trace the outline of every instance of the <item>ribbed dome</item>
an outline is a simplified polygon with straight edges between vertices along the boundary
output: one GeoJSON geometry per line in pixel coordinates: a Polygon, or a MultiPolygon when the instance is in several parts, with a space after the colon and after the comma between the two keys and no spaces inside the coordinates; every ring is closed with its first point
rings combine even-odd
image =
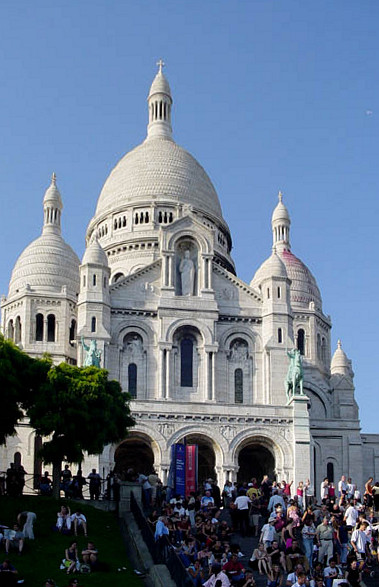
{"type": "Polygon", "coordinates": [[[290,218],[289,213],[286,207],[283,203],[281,199],[280,199],[272,214],[272,222],[281,221],[285,220],[290,222],[290,218]]]}
{"type": "Polygon", "coordinates": [[[153,81],[149,92],[149,97],[150,97],[157,93],[161,93],[166,94],[170,96],[171,92],[169,84],[166,78],[162,72],[163,71],[159,71],[153,81]]]}
{"type": "Polygon", "coordinates": [[[199,163],[185,150],[170,139],[151,137],[123,157],[112,171],[104,185],[98,201],[95,217],[127,204],[142,202],[170,200],[190,205],[217,218],[222,220],[221,206],[216,192],[209,177],[199,163]]]}
{"type": "Polygon", "coordinates": [[[291,279],[291,285],[290,290],[292,307],[304,307],[308,308],[310,302],[314,302],[317,309],[322,309],[322,304],[321,295],[315,279],[308,267],[290,251],[283,249],[279,254],[286,267],[288,277],[291,279]]]}
{"type": "Polygon", "coordinates": [[[287,273],[286,268],[284,264],[281,260],[275,250],[270,257],[261,265],[255,274],[253,279],[250,284],[254,288],[258,287],[262,282],[265,279],[272,277],[280,277],[287,278],[287,273]]]}
{"type": "Polygon", "coordinates": [[[23,290],[28,284],[34,290],[41,292],[56,292],[61,290],[62,286],[67,286],[67,292],[75,296],[79,291],[79,265],[80,261],[75,253],[59,234],[52,233],[42,234],[42,235],[34,241],[22,252],[15,265],[12,274],[9,287],[9,297],[14,295],[23,290]]]}
{"type": "Polygon", "coordinates": [[[95,264],[104,266],[108,267],[108,260],[106,255],[104,251],[96,239],[90,243],[85,252],[83,257],[82,264],[95,264]]]}

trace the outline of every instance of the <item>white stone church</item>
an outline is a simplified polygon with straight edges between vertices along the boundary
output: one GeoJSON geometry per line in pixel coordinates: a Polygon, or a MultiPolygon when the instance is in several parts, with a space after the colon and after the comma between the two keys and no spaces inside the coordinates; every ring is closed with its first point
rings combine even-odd
{"type": "MultiPolygon", "coordinates": [[[[272,478],[300,481],[310,478],[317,489],[325,475],[336,482],[342,474],[350,475],[359,486],[371,475],[379,478],[379,435],[362,435],[354,389],[352,365],[339,343],[331,358],[330,317],[323,312],[321,295],[315,279],[305,264],[290,250],[290,215],[280,195],[272,216],[273,248],[248,285],[237,277],[231,253],[232,238],[216,192],[205,170],[188,152],[174,142],[171,129],[172,99],[170,88],[161,65],[148,94],[148,127],[146,140],[122,158],[105,181],[86,234],[87,247],[82,262],[61,236],[62,200],[54,176],[43,200],[43,233],[22,252],[13,270],[7,297],[2,298],[2,324],[5,335],[35,358],[48,351],[55,361],[83,365],[84,352],[80,339],[95,340],[102,354],[101,363],[132,397],[131,406],[137,425],[120,445],[107,447],[101,456],[89,458],[83,470],[95,465],[104,477],[111,469],[122,470],[131,465],[147,472],[153,465],[164,482],[168,476],[171,444],[182,441],[199,446],[199,478],[216,477],[220,485],[227,479],[247,479],[267,473],[272,478]],[[287,352],[295,347],[301,352],[304,372],[304,394],[296,393],[286,397],[285,382],[289,364],[287,352]]],[[[21,460],[29,474],[41,467],[34,453],[41,441],[25,423],[1,452],[0,465],[3,471],[12,460],[21,460]]]]}

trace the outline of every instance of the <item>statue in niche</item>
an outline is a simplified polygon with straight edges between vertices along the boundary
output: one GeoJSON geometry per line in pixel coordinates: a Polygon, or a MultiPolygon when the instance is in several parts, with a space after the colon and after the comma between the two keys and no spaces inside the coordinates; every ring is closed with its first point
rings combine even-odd
{"type": "Polygon", "coordinates": [[[248,348],[246,342],[239,340],[235,340],[231,346],[230,355],[230,359],[232,362],[239,363],[245,362],[248,358],[248,348]]]}
{"type": "Polygon", "coordinates": [[[92,339],[89,346],[85,344],[84,338],[82,335],[81,339],[81,343],[83,348],[86,352],[85,358],[83,366],[85,367],[94,366],[100,368],[100,364],[101,356],[102,355],[101,350],[97,350],[97,340],[92,339]]]}
{"type": "Polygon", "coordinates": [[[133,338],[127,341],[126,348],[127,353],[129,354],[132,360],[135,359],[140,356],[143,349],[142,342],[137,334],[133,338]]]}
{"type": "Polygon", "coordinates": [[[193,262],[190,258],[190,252],[187,248],[184,253],[184,256],[181,261],[179,267],[179,271],[181,275],[181,286],[182,296],[190,296],[194,295],[194,289],[195,267],[193,262]]]}

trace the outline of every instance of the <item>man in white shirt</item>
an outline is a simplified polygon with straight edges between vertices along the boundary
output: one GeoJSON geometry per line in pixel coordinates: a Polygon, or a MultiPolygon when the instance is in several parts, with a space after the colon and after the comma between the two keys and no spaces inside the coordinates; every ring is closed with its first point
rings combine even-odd
{"type": "Polygon", "coordinates": [[[354,503],[355,502],[351,501],[349,506],[346,510],[345,512],[344,519],[346,523],[347,529],[350,530],[355,527],[359,514],[358,510],[355,508],[354,503]]]}
{"type": "Polygon", "coordinates": [[[266,548],[270,546],[271,546],[272,542],[275,538],[275,529],[274,525],[275,523],[276,522],[272,521],[271,522],[266,524],[262,527],[260,539],[259,541],[264,543],[264,544],[266,548]]]}
{"type": "Polygon", "coordinates": [[[242,492],[241,492],[234,502],[238,512],[238,518],[240,529],[241,535],[244,537],[248,533],[249,529],[249,506],[251,502],[250,498],[242,492]]]}
{"type": "Polygon", "coordinates": [[[325,586],[328,587],[332,587],[333,583],[333,580],[343,576],[342,571],[336,564],[336,561],[333,557],[329,559],[329,566],[325,567],[323,575],[325,580],[325,586]]]}
{"type": "Polygon", "coordinates": [[[342,503],[346,496],[347,492],[347,487],[346,476],[344,475],[342,475],[340,480],[338,483],[338,488],[340,503],[342,503]]]}
{"type": "Polygon", "coordinates": [[[321,484],[320,492],[321,496],[321,500],[324,504],[327,499],[329,494],[329,483],[328,478],[324,478],[323,482],[321,484]]]}
{"type": "Polygon", "coordinates": [[[362,521],[360,528],[355,529],[352,534],[351,539],[351,544],[356,554],[358,560],[365,560],[366,556],[366,552],[368,547],[369,540],[365,532],[368,526],[369,525],[367,521],[362,521]]]}

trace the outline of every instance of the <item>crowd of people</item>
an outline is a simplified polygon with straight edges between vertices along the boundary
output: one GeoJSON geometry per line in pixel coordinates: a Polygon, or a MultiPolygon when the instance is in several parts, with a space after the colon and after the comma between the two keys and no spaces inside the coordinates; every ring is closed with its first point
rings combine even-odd
{"type": "Polygon", "coordinates": [[[336,486],[326,478],[322,481],[319,501],[309,480],[294,487],[292,482],[271,482],[266,475],[259,484],[254,477],[250,482],[234,483],[227,481],[221,491],[213,479],[207,480],[201,490],[185,497],[181,495],[172,496],[164,490],[158,497],[152,490],[149,476],[139,475],[138,480],[142,486],[145,506],[151,506],[148,520],[163,558],[169,549],[174,549],[187,570],[190,582],[197,587],[227,587],[231,585],[239,587],[254,585],[259,576],[268,587],[334,587],[338,585],[363,586],[365,578],[373,576],[379,557],[377,543],[379,507],[379,483],[373,484],[372,477],[367,481],[364,492],[360,492],[350,478],[343,475],[336,486]],[[249,548],[249,552],[241,552],[241,541],[245,550],[249,548]]]}

